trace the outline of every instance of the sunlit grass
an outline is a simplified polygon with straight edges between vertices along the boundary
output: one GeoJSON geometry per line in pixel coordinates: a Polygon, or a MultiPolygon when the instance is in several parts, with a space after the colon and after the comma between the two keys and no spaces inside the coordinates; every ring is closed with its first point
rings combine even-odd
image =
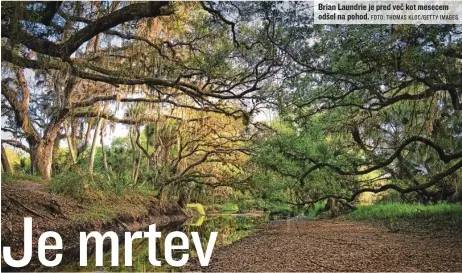
{"type": "Polygon", "coordinates": [[[2,172],[1,177],[2,181],[5,182],[10,183],[8,182],[26,181],[30,181],[40,183],[44,182],[43,181],[41,177],[36,175],[31,175],[22,173],[8,174],[4,172],[2,172]]]}
{"type": "Polygon", "coordinates": [[[431,205],[399,203],[389,203],[385,204],[361,205],[346,217],[357,220],[380,220],[395,219],[418,218],[427,219],[442,218],[455,220],[459,221],[462,220],[462,204],[458,204],[440,203],[431,205]]]}

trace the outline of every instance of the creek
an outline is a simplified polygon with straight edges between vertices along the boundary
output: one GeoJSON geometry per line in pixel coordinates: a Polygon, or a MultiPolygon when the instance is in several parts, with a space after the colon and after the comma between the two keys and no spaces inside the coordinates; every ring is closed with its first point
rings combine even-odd
{"type": "MultiPolygon", "coordinates": [[[[218,232],[218,234],[214,248],[214,252],[219,247],[231,244],[236,241],[249,235],[254,232],[256,227],[266,222],[268,218],[263,215],[259,216],[237,215],[216,215],[212,216],[203,216],[196,218],[192,218],[182,223],[175,223],[159,229],[164,235],[174,231],[180,231],[186,233],[190,239],[191,232],[198,232],[204,249],[206,248],[211,232],[218,232]]],[[[79,257],[75,256],[75,263],[71,263],[66,265],[61,265],[55,270],[66,272],[72,272],[76,271],[85,272],[103,271],[114,272],[155,272],[188,271],[188,264],[184,267],[176,267],[170,266],[165,260],[159,259],[163,266],[155,266],[151,265],[148,258],[149,250],[149,244],[147,239],[138,239],[133,241],[133,246],[132,250],[133,256],[131,268],[123,266],[123,255],[124,251],[123,240],[119,248],[120,258],[120,266],[110,266],[111,255],[110,250],[104,253],[103,261],[104,265],[100,267],[95,266],[95,259],[94,255],[90,256],[88,262],[88,266],[84,267],[79,267],[79,257]]],[[[187,251],[193,261],[198,257],[194,247],[188,250],[173,250],[172,257],[179,260],[187,251]]],[[[156,257],[165,257],[165,251],[164,247],[165,235],[156,241],[156,257]]],[[[173,245],[181,243],[174,240],[173,245]]],[[[214,263],[212,258],[210,263],[214,263]]],[[[191,240],[190,245],[194,244],[191,240]]]]}

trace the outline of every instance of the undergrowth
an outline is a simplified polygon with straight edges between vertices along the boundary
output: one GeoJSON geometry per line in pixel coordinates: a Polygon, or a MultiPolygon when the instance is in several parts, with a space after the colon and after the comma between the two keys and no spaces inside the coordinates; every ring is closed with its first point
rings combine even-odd
{"type": "Polygon", "coordinates": [[[57,194],[68,197],[81,203],[86,208],[84,212],[74,214],[72,218],[75,221],[90,221],[95,219],[106,220],[111,220],[119,214],[140,215],[148,213],[146,206],[150,197],[155,196],[156,192],[153,188],[147,185],[134,185],[125,181],[120,181],[106,174],[89,174],[83,171],[72,172],[66,172],[54,177],[46,187],[50,193],[57,194]]]}
{"type": "Polygon", "coordinates": [[[134,185],[126,181],[129,179],[117,179],[109,174],[90,174],[83,171],[79,171],[77,172],[65,172],[53,178],[47,186],[47,190],[52,193],[64,195],[82,201],[91,201],[118,196],[123,196],[135,194],[143,196],[152,196],[156,194],[153,188],[146,185],[134,185]]]}

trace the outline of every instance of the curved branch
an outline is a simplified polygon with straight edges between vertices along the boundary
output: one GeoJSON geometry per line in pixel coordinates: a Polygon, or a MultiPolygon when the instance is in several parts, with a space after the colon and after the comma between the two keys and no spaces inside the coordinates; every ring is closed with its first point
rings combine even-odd
{"type": "Polygon", "coordinates": [[[29,147],[28,147],[19,141],[18,140],[8,139],[2,139],[1,142],[9,145],[20,149],[28,153],[30,153],[30,151],[29,147]]]}
{"type": "Polygon", "coordinates": [[[2,36],[18,42],[35,51],[47,55],[64,59],[68,59],[70,55],[76,51],[81,45],[99,33],[104,32],[114,27],[123,23],[148,17],[155,17],[169,15],[173,12],[167,9],[169,2],[152,2],[130,4],[105,16],[100,17],[92,23],[85,26],[63,43],[59,44],[54,43],[46,39],[34,36],[23,29],[17,24],[2,24],[2,36]]]}
{"type": "Polygon", "coordinates": [[[222,21],[228,25],[232,26],[231,27],[232,34],[233,38],[233,43],[237,46],[239,46],[239,42],[236,37],[236,31],[235,29],[236,25],[237,24],[225,18],[219,11],[207,6],[202,0],[200,3],[203,9],[211,14],[216,16],[222,21]]]}
{"type": "Polygon", "coordinates": [[[49,70],[60,70],[65,68],[65,63],[54,60],[50,58],[40,58],[36,60],[29,59],[19,55],[15,54],[9,49],[5,46],[1,46],[1,61],[3,61],[11,63],[24,68],[38,69],[49,70]]]}
{"type": "Polygon", "coordinates": [[[327,199],[332,198],[340,200],[344,200],[347,202],[353,202],[356,198],[358,196],[363,193],[370,192],[375,194],[389,190],[394,190],[400,193],[404,194],[426,189],[439,183],[441,180],[457,171],[462,168],[462,159],[449,168],[442,172],[432,176],[427,183],[416,185],[410,187],[404,188],[395,184],[390,184],[384,185],[378,188],[364,188],[354,192],[351,196],[347,197],[338,195],[330,194],[317,199],[298,203],[294,203],[278,200],[289,204],[296,205],[302,205],[313,204],[327,199]]]}
{"type": "Polygon", "coordinates": [[[389,184],[382,186],[378,188],[364,188],[355,192],[352,196],[348,198],[344,198],[349,202],[354,201],[355,198],[362,193],[368,192],[377,193],[385,191],[391,189],[395,190],[403,194],[417,191],[421,190],[426,189],[436,184],[446,177],[452,174],[458,170],[462,168],[462,160],[459,161],[444,171],[433,176],[429,179],[427,183],[412,186],[407,188],[403,188],[397,185],[393,184],[389,184]]]}
{"type": "Polygon", "coordinates": [[[420,142],[430,147],[436,151],[439,157],[444,163],[448,163],[455,159],[462,158],[462,151],[453,153],[447,153],[439,146],[430,140],[426,138],[419,136],[413,136],[404,141],[388,159],[376,165],[363,170],[359,170],[347,171],[329,163],[322,163],[307,157],[297,158],[303,160],[308,160],[315,164],[315,166],[310,168],[306,173],[306,175],[313,171],[323,167],[327,167],[341,175],[362,175],[367,174],[382,168],[392,163],[401,153],[409,144],[416,142],[420,142]]]}

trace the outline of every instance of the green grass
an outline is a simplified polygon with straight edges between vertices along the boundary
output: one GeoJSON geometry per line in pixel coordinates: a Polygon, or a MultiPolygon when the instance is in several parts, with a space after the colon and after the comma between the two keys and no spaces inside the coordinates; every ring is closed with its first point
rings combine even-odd
{"type": "Polygon", "coordinates": [[[370,220],[411,219],[415,218],[422,219],[450,219],[456,221],[462,221],[462,204],[456,204],[440,203],[432,205],[397,203],[389,203],[385,204],[361,205],[346,217],[355,220],[370,220]]]}
{"type": "Polygon", "coordinates": [[[8,174],[4,172],[1,175],[2,182],[3,181],[9,183],[23,180],[26,181],[30,181],[40,183],[44,182],[40,176],[26,174],[22,173],[8,174]]]}

